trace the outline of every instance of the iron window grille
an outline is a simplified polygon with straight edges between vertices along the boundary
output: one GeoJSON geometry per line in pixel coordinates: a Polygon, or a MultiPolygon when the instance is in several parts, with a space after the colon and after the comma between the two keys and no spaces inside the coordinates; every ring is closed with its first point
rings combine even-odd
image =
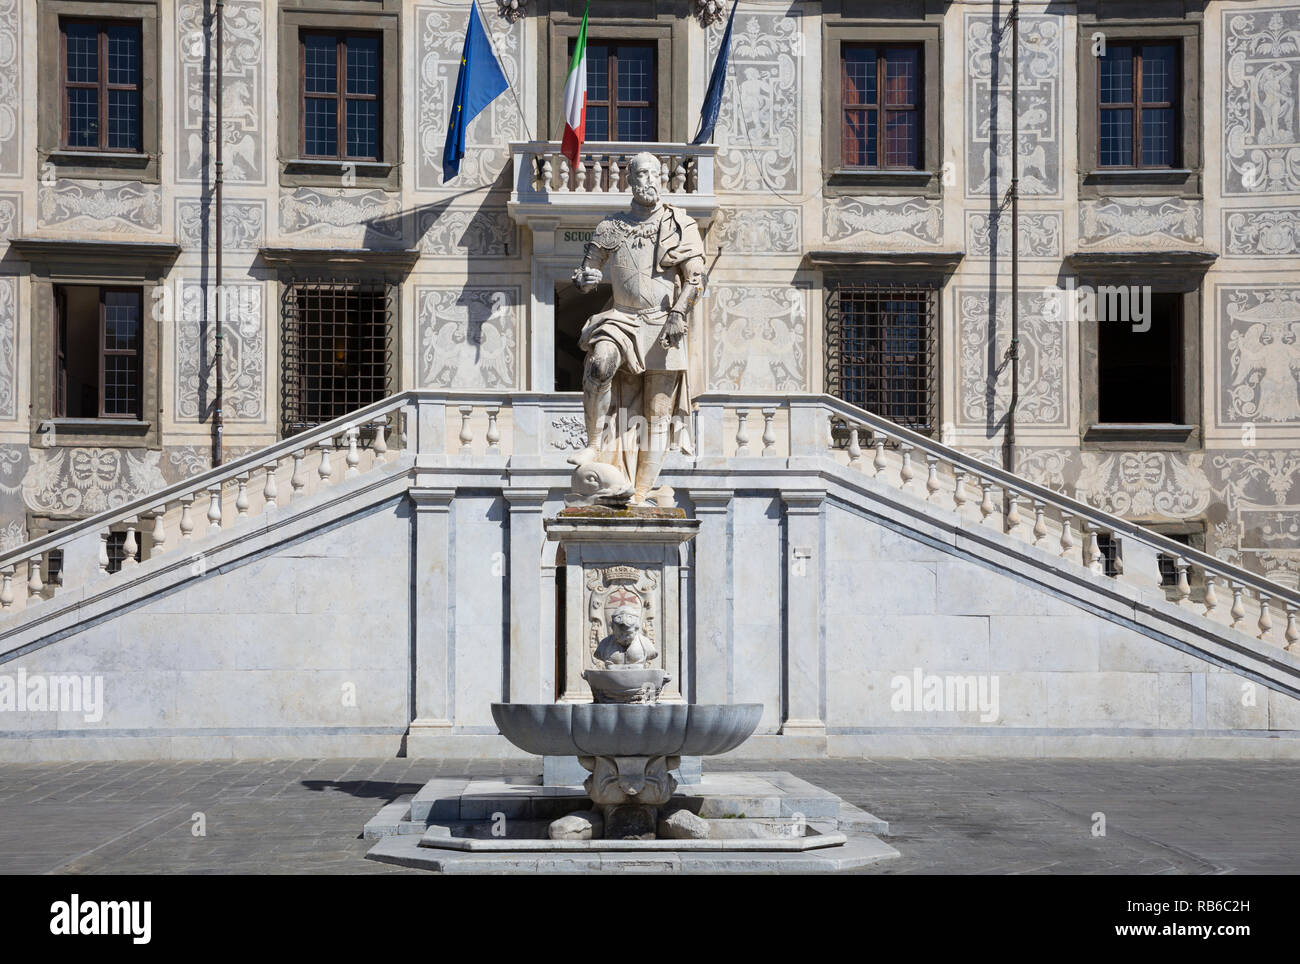
{"type": "Polygon", "coordinates": [[[844,282],[832,286],[827,296],[826,386],[829,393],[916,432],[933,436],[937,410],[936,360],[938,287],[933,283],[864,284],[844,282]]]}
{"type": "Polygon", "coordinates": [[[1179,141],[1177,92],[1179,88],[1178,45],[1170,43],[1109,45],[1098,64],[1099,162],[1100,167],[1173,168],[1179,160],[1179,141]]]}
{"type": "MultiPolygon", "coordinates": [[[[108,573],[114,573],[120,572],[126,559],[125,545],[127,533],[123,531],[109,531],[106,546],[108,561],[108,573]]],[[[142,558],[143,539],[141,533],[137,529],[136,538],[136,545],[133,560],[138,563],[142,558]]]]}
{"type": "Polygon", "coordinates": [[[1118,577],[1120,560],[1119,543],[1115,537],[1108,533],[1097,533],[1097,546],[1101,559],[1105,576],[1114,578],[1118,577]]]}
{"type": "Polygon", "coordinates": [[[392,305],[395,293],[387,283],[371,281],[298,281],[285,286],[282,302],[282,413],[284,434],[292,435],[343,416],[388,396],[392,361],[392,305]]]}
{"type": "Polygon", "coordinates": [[[130,153],[139,153],[141,149],[141,31],[139,22],[66,20],[60,20],[61,147],[66,150],[130,153]]]}

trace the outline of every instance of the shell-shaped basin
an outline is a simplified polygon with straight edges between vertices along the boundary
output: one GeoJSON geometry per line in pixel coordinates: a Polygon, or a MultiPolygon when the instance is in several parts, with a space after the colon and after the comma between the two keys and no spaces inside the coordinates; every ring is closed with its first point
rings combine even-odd
{"type": "Polygon", "coordinates": [[[698,756],[723,754],[741,745],[753,732],[761,718],[762,704],[513,704],[493,703],[490,710],[501,733],[512,744],[530,754],[562,756],[698,756]]]}

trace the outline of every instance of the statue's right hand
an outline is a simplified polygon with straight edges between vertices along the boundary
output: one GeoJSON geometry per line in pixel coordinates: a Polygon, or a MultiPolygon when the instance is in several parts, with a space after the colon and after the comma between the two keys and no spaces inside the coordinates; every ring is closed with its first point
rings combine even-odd
{"type": "Polygon", "coordinates": [[[576,285],[583,291],[589,291],[601,282],[603,277],[602,273],[599,269],[591,267],[581,267],[574,271],[572,278],[576,285]]]}

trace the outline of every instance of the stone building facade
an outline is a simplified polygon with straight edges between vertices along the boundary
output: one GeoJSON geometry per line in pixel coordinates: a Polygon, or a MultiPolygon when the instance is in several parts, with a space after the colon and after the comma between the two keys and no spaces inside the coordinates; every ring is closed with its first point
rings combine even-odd
{"type": "MultiPolygon", "coordinates": [[[[703,392],[839,394],[998,462],[1011,393],[1009,151],[1016,108],[1020,159],[1019,379],[1015,471],[1295,586],[1300,572],[1300,2],[1167,0],[1021,4],[1018,106],[1011,103],[1010,4],[935,0],[742,2],[736,17],[729,79],[712,150],[688,148],[725,20],[694,0],[592,1],[590,42],[623,67],[637,136],[682,163],[689,207],[704,225],[712,280],[696,316],[695,384],[703,392]],[[1103,90],[1098,42],[1170,66],[1160,97],[1169,149],[1157,167],[1102,162],[1099,138],[1118,97],[1103,90]],[[887,61],[884,49],[912,51],[911,157],[873,168],[847,146],[846,62],[887,61]],[[1052,289],[1140,285],[1165,340],[1141,350],[1147,368],[1125,368],[1121,321],[1075,318],[1052,289]],[[1168,374],[1167,397],[1154,400],[1149,375],[1168,374]]],[[[533,191],[544,149],[527,144],[556,137],[564,72],[583,3],[544,0],[481,7],[511,88],[472,124],[459,178],[443,184],[441,151],[470,6],[458,0],[225,0],[223,227],[218,241],[212,207],[214,109],[211,12],[198,0],[0,0],[0,549],[196,473],[212,463],[215,325],[223,317],[225,458],[253,450],[330,413],[405,388],[545,392],[576,389],[573,323],[589,307],[565,283],[598,212],[624,199],[533,191]],[[329,45],[369,94],[337,97],[336,135],[349,117],[358,136],[331,159],[306,151],[305,133],[321,112],[299,66],[329,45]],[[135,102],[129,149],[104,143],[115,125],[84,121],[69,145],[69,105],[97,92],[135,102]],[[69,38],[126,59],[68,88],[69,38]],[[123,319],[130,336],[115,355],[103,332],[123,319]],[[216,246],[222,247],[222,298],[215,290],[216,246]]],[[[602,148],[616,162],[638,147],[622,141],[602,148]]]]}

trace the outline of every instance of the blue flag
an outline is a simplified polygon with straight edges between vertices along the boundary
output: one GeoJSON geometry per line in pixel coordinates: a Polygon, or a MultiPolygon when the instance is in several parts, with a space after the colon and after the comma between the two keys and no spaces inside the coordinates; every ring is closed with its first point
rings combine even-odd
{"type": "Polygon", "coordinates": [[[494,54],[490,41],[481,23],[476,4],[472,3],[455,93],[451,109],[443,159],[444,183],[458,174],[461,160],[465,155],[466,130],[474,118],[493,100],[508,88],[508,81],[494,54]]]}
{"type": "Polygon", "coordinates": [[[712,139],[720,108],[724,90],[732,36],[732,31],[738,0],[733,5],[713,69],[701,112],[699,132],[693,141],[693,146],[708,143],[712,139]]]}

